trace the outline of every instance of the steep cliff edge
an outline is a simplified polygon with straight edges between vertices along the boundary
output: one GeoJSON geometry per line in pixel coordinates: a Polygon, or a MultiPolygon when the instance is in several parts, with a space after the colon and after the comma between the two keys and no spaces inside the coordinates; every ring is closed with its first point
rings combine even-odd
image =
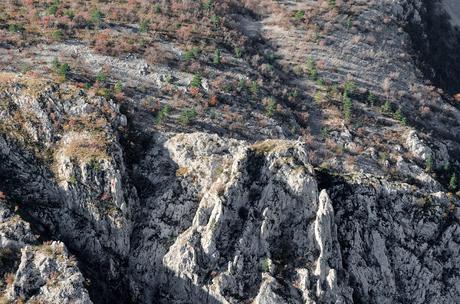
{"type": "MultiPolygon", "coordinates": [[[[86,45],[60,43],[44,47],[33,63],[39,65],[59,53],[65,61],[81,51],[93,67],[103,63],[116,70],[106,82],[132,79],[131,94],[118,101],[100,87],[103,74],[93,90],[62,79],[58,81],[31,74],[0,72],[0,278],[1,302],[54,303],[253,303],[455,303],[460,301],[460,203],[457,183],[450,182],[460,167],[460,111],[458,105],[435,86],[428,85],[419,67],[445,71],[438,85],[456,69],[452,63],[449,72],[417,55],[417,33],[424,33],[418,49],[431,53],[433,35],[424,1],[395,1],[317,1],[277,1],[242,20],[241,24],[260,45],[262,52],[274,52],[261,85],[250,81],[251,88],[237,88],[243,93],[236,102],[230,101],[236,93],[225,93],[224,103],[208,106],[202,120],[189,118],[191,111],[170,114],[166,111],[150,113],[143,103],[147,89],[140,93],[132,87],[150,85],[151,91],[161,90],[167,100],[170,87],[186,92],[197,75],[168,68],[172,79],[166,80],[161,67],[146,76],[142,59],[94,55],[86,45]],[[225,133],[232,125],[220,126],[220,110],[231,118],[230,108],[249,113],[236,139],[225,133]],[[262,106],[255,101],[264,94],[271,94],[269,82],[275,80],[302,93],[288,92],[289,98],[277,104],[269,97],[262,106]],[[297,132],[296,116],[312,114],[305,124],[312,133],[297,132]],[[278,24],[277,17],[288,18],[288,24],[278,24]],[[354,101],[346,113],[347,98],[354,101]],[[288,63],[290,68],[280,71],[278,67],[288,63]],[[220,136],[208,131],[218,128],[220,136]],[[174,84],[173,77],[185,77],[174,84]],[[262,114],[268,117],[259,126],[262,114]],[[239,108],[241,100],[251,100],[239,108]]],[[[225,69],[213,67],[213,72],[200,81],[198,95],[179,95],[189,102],[202,102],[199,93],[207,92],[211,78],[225,69]]],[[[233,61],[235,74],[257,73],[241,59],[233,61]]],[[[447,90],[456,86],[450,82],[442,85],[447,90]]]]}

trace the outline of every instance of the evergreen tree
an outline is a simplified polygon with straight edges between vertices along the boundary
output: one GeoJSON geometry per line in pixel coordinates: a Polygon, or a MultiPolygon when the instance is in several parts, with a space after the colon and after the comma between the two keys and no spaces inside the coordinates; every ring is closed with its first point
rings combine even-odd
{"type": "Polygon", "coordinates": [[[458,179],[455,173],[453,173],[450,179],[449,186],[449,190],[451,190],[453,192],[457,190],[458,186],[458,179]]]}

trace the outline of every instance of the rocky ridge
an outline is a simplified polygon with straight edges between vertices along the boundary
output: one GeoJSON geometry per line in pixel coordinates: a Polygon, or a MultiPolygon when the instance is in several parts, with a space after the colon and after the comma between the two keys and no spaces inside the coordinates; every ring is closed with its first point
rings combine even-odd
{"type": "MultiPolygon", "coordinates": [[[[314,168],[311,162],[311,148],[301,140],[274,139],[252,142],[203,133],[158,132],[139,128],[139,121],[131,122],[113,101],[90,95],[75,86],[2,73],[0,108],[0,189],[8,198],[0,197],[0,233],[2,276],[9,279],[0,287],[4,301],[102,303],[340,303],[455,303],[460,299],[459,256],[460,246],[459,199],[424,169],[422,164],[431,158],[437,167],[449,162],[456,166],[455,148],[459,138],[438,139],[415,128],[407,128],[401,146],[393,149],[414,153],[419,161],[409,161],[401,156],[394,164],[387,161],[383,169],[377,165],[378,156],[370,150],[351,167],[336,159],[337,166],[314,168]]],[[[348,147],[353,148],[353,136],[348,129],[330,135],[348,147]]],[[[458,109],[443,100],[439,93],[434,98],[456,115],[458,109]]],[[[413,1],[400,2],[393,8],[402,13],[406,2],[417,8],[413,1]]],[[[419,80],[410,66],[405,68],[413,79],[419,80]]]]}

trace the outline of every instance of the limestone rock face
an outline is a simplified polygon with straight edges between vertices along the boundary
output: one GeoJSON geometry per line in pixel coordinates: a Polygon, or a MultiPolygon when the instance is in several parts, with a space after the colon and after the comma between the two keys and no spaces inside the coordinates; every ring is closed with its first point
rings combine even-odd
{"type": "Polygon", "coordinates": [[[7,297],[14,299],[22,298],[27,299],[29,302],[40,301],[47,303],[76,303],[87,304],[92,303],[89,297],[88,293],[83,284],[84,280],[82,275],[76,265],[76,260],[70,257],[65,247],[62,243],[54,242],[48,245],[44,245],[37,248],[28,246],[24,247],[21,251],[21,260],[17,271],[14,278],[14,282],[11,287],[7,292],[7,297]]]}
{"type": "Polygon", "coordinates": [[[381,303],[455,303],[460,297],[458,270],[459,235],[458,212],[458,201],[440,192],[429,194],[404,184],[392,183],[383,180],[359,179],[355,185],[339,184],[329,189],[335,210],[342,255],[348,278],[348,283],[353,289],[353,298],[381,303]]]}
{"type": "Polygon", "coordinates": [[[199,201],[190,227],[178,236],[163,258],[163,265],[167,270],[166,280],[170,290],[169,297],[180,299],[196,298],[195,302],[214,297],[217,301],[235,303],[242,299],[250,299],[259,294],[262,285],[270,285],[262,288],[262,292],[276,293],[276,297],[290,298],[302,302],[302,293],[310,293],[311,288],[316,299],[325,300],[329,297],[334,300],[342,297],[333,274],[340,265],[340,254],[337,261],[337,242],[332,207],[326,193],[319,197],[317,185],[304,148],[300,143],[278,140],[266,141],[250,146],[243,143],[235,147],[235,143],[202,134],[195,134],[187,136],[181,135],[174,137],[166,143],[175,162],[182,166],[187,166],[189,174],[185,179],[197,178],[196,184],[205,186],[197,190],[203,194],[199,201]],[[310,272],[310,286],[305,290],[294,288],[299,273],[310,272]],[[226,161],[219,164],[219,170],[213,174],[206,162],[216,163],[216,149],[223,151],[223,157],[226,161]],[[292,273],[292,277],[284,281],[282,290],[274,286],[280,285],[275,279],[285,273],[292,273]],[[206,299],[189,287],[189,283],[206,290],[206,299]],[[211,150],[200,149],[206,142],[211,150]],[[177,282],[170,276],[182,278],[177,282]],[[207,177],[205,172],[211,172],[211,176],[207,177]],[[309,264],[316,267],[305,267],[309,264]],[[226,156],[232,150],[236,151],[226,156]]]}
{"type": "MultiPolygon", "coordinates": [[[[46,46],[40,58],[49,63],[58,53],[67,58],[78,53],[94,68],[111,67],[113,80],[122,80],[130,85],[122,112],[118,103],[72,85],[70,81],[62,83],[9,73],[1,73],[0,96],[0,302],[55,303],[255,303],[259,304],[292,303],[388,303],[441,304],[460,303],[460,196],[447,186],[453,170],[460,168],[459,107],[424,80],[409,51],[410,36],[420,34],[420,49],[430,48],[426,24],[427,2],[420,0],[383,0],[379,1],[357,1],[346,16],[330,6],[334,1],[277,1],[291,19],[297,12],[316,17],[309,9],[313,5],[333,21],[340,15],[338,26],[311,28],[305,19],[305,29],[290,30],[277,23],[278,13],[261,20],[247,20],[240,25],[278,48],[277,53],[266,52],[276,70],[279,63],[295,68],[296,60],[305,75],[305,52],[316,61],[321,79],[295,78],[296,90],[283,92],[292,109],[278,102],[275,115],[266,112],[275,106],[245,100],[251,107],[238,104],[230,93],[211,109],[225,108],[227,120],[237,117],[232,133],[217,125],[221,114],[175,128],[181,108],[170,109],[163,125],[158,123],[156,109],[146,108],[132,88],[167,93],[166,84],[174,77],[179,88],[173,102],[186,94],[193,75],[170,67],[148,66],[144,59],[95,55],[89,46],[59,42],[59,47],[46,46]],[[353,81],[359,87],[352,93],[354,116],[368,117],[363,122],[341,120],[345,80],[353,81]],[[312,134],[297,133],[295,107],[309,117],[299,117],[312,134]],[[313,89],[315,96],[296,99],[297,90],[313,89]],[[404,112],[382,110],[387,99],[404,112]],[[323,94],[340,95],[338,100],[315,100],[323,94]],[[247,109],[257,110],[256,115],[245,124],[247,109]],[[433,163],[432,173],[425,167],[430,158],[433,163]],[[372,96],[381,100],[374,106],[372,96]],[[239,107],[238,116],[229,115],[239,107]],[[238,139],[228,138],[240,132],[238,139]],[[283,47],[284,38],[291,42],[283,47]]],[[[213,72],[200,85],[207,96],[215,93],[213,72]]],[[[235,63],[226,60],[218,68],[223,70],[235,63]]],[[[340,8],[350,1],[335,1],[340,8]]],[[[258,84],[246,75],[242,79],[258,84]]],[[[164,95],[163,104],[172,96],[164,95]]]]}
{"type": "Polygon", "coordinates": [[[431,157],[433,157],[433,153],[431,149],[425,144],[420,140],[415,131],[410,131],[407,136],[406,143],[408,150],[412,153],[417,157],[425,161],[426,160],[431,157]]]}
{"type": "Polygon", "coordinates": [[[33,219],[38,232],[66,243],[70,249],[74,250],[87,257],[87,261],[92,261],[97,273],[106,279],[120,280],[118,266],[129,253],[130,222],[132,207],[136,202],[136,196],[129,185],[124,183],[126,176],[122,149],[116,138],[116,129],[123,126],[123,117],[114,103],[95,96],[88,96],[74,86],[57,86],[41,80],[31,81],[26,78],[13,77],[1,93],[4,106],[0,114],[1,121],[0,154],[2,187],[9,188],[8,195],[20,197],[24,213],[33,219]]]}
{"type": "Polygon", "coordinates": [[[253,145],[240,141],[222,139],[214,135],[197,133],[159,136],[139,168],[155,189],[160,188],[163,195],[143,197],[149,193],[139,192],[141,198],[152,205],[144,214],[145,218],[137,227],[131,262],[133,286],[141,297],[149,294],[144,290],[156,290],[155,298],[164,303],[185,303],[189,300],[202,303],[236,303],[252,299],[257,303],[352,303],[360,299],[385,303],[406,302],[427,303],[433,300],[439,303],[449,303],[460,297],[457,287],[458,254],[458,200],[441,192],[430,192],[432,187],[428,181],[425,187],[416,189],[407,184],[358,174],[346,180],[331,176],[324,177],[316,176],[308,162],[304,146],[300,142],[279,140],[264,141],[253,145]],[[149,168],[168,168],[175,174],[169,178],[147,173],[149,168]],[[174,224],[179,217],[181,225],[174,224]],[[328,185],[326,190],[321,190],[323,185],[328,185]]]}
{"type": "Polygon", "coordinates": [[[7,281],[0,286],[1,301],[25,301],[29,303],[75,303],[88,304],[92,302],[84,285],[84,279],[77,265],[75,257],[69,254],[64,244],[60,242],[51,242],[44,244],[39,244],[38,237],[33,234],[28,223],[23,220],[12,211],[4,201],[0,201],[0,275],[5,276],[7,281]]]}

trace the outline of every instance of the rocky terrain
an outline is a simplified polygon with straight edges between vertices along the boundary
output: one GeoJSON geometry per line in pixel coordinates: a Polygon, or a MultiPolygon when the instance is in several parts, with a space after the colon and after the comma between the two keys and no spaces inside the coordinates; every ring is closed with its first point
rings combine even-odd
{"type": "Polygon", "coordinates": [[[460,104],[453,95],[460,93],[459,14],[454,1],[390,0],[360,1],[271,1],[112,1],[5,1],[0,6],[0,303],[460,303],[460,104]]]}

